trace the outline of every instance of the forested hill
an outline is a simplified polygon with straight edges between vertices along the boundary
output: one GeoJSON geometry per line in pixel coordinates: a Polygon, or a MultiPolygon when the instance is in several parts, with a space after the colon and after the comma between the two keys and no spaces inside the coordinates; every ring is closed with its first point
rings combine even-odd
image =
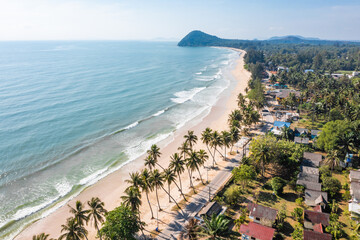
{"type": "Polygon", "coordinates": [[[190,46],[194,47],[205,46],[212,46],[233,47],[238,48],[259,47],[272,45],[283,44],[308,45],[355,45],[360,46],[360,42],[340,41],[327,40],[323,40],[311,38],[304,38],[300,36],[295,36],[275,37],[268,40],[245,40],[227,39],[223,39],[216,36],[210,35],[198,30],[195,30],[186,35],[178,44],[178,46],[190,46]]]}

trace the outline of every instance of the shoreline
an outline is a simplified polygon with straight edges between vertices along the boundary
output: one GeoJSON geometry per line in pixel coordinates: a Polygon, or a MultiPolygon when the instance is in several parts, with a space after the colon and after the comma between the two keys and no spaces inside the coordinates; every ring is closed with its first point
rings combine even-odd
{"type": "MultiPolygon", "coordinates": [[[[232,90],[232,84],[220,94],[218,100],[211,108],[209,113],[199,121],[194,120],[187,123],[182,127],[174,132],[172,136],[158,143],[162,155],[158,163],[166,168],[168,165],[168,160],[171,154],[177,152],[177,149],[183,141],[183,137],[189,130],[193,130],[199,139],[197,144],[194,146],[196,150],[203,149],[207,151],[206,146],[200,142],[201,132],[207,127],[220,131],[227,129],[227,121],[228,115],[237,105],[236,100],[238,92],[244,93],[248,81],[250,77],[250,73],[245,70],[243,66],[243,59],[245,51],[238,49],[226,48],[242,53],[235,61],[235,68],[230,70],[235,85],[232,90]]],[[[105,209],[112,210],[120,204],[120,199],[127,185],[125,181],[128,177],[130,172],[138,171],[143,168],[143,156],[127,163],[119,169],[111,173],[85,189],[67,203],[73,207],[77,199],[85,203],[93,197],[99,197],[105,204],[105,209]]],[[[66,204],[47,216],[32,223],[16,236],[15,239],[27,239],[32,236],[44,232],[51,235],[49,237],[58,237],[60,234],[61,226],[70,215],[68,206],[66,204]]],[[[165,213],[170,211],[174,203],[169,204],[167,195],[161,191],[159,191],[160,204],[164,211],[159,213],[160,229],[163,229],[167,222],[171,221],[173,213],[165,213]]],[[[143,203],[140,209],[142,220],[147,223],[146,230],[151,231],[156,228],[156,219],[150,220],[151,216],[150,209],[143,196],[142,201],[143,203]]],[[[189,181],[186,171],[181,176],[184,193],[190,192],[189,185],[189,181]]],[[[95,239],[96,232],[89,221],[87,228],[89,232],[88,239],[95,239]]],[[[172,185],[171,190],[172,195],[178,201],[182,200],[180,194],[174,194],[178,191],[172,185]]],[[[212,170],[208,172],[209,181],[217,174],[218,170],[212,170]]],[[[199,185],[198,173],[194,172],[194,185],[199,185]]],[[[207,172],[204,168],[200,168],[201,174],[205,180],[207,172]]],[[[218,165],[220,170],[224,165],[225,161],[218,159],[218,165]]],[[[155,194],[151,193],[149,195],[151,203],[155,203],[155,194]]],[[[156,211],[154,208],[154,214],[156,217],[156,211]]],[[[211,159],[207,160],[210,164],[211,159]]]]}

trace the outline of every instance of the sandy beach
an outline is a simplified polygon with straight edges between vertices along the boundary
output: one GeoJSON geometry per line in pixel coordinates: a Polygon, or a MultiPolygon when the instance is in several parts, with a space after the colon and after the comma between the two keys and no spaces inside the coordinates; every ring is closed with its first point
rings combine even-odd
{"type": "MultiPolygon", "coordinates": [[[[159,160],[159,164],[164,167],[168,167],[170,157],[173,153],[178,152],[178,148],[184,140],[183,136],[187,133],[188,130],[193,130],[199,139],[198,143],[193,147],[197,150],[202,149],[207,150],[206,146],[200,141],[201,133],[206,127],[219,131],[228,130],[227,122],[229,113],[237,107],[236,101],[238,93],[245,93],[245,89],[250,78],[250,73],[244,69],[244,62],[243,57],[246,52],[236,49],[232,49],[241,53],[237,60],[235,68],[231,72],[236,81],[233,88],[224,90],[217,102],[212,108],[209,114],[203,118],[201,122],[190,122],[175,132],[171,138],[158,143],[162,155],[159,160]]],[[[86,189],[67,203],[73,207],[77,199],[85,203],[93,197],[99,197],[105,204],[106,210],[111,210],[118,206],[121,202],[120,198],[128,185],[124,181],[129,178],[129,172],[139,171],[144,168],[143,163],[144,156],[141,157],[127,164],[120,169],[112,173],[86,189]]],[[[61,233],[61,225],[65,223],[67,218],[71,216],[68,206],[65,205],[48,216],[36,222],[31,225],[18,235],[15,239],[29,239],[34,235],[44,232],[50,234],[50,237],[57,238],[61,233]]],[[[164,229],[167,223],[171,222],[175,212],[170,211],[175,203],[170,203],[167,194],[161,190],[159,192],[160,204],[163,211],[158,213],[159,221],[159,228],[164,229]]],[[[157,223],[156,219],[151,220],[151,213],[144,194],[143,194],[141,210],[141,219],[147,223],[146,230],[152,232],[155,228],[157,223]]],[[[181,176],[184,193],[191,193],[189,177],[186,171],[181,176]]],[[[86,228],[89,232],[88,239],[95,239],[96,231],[90,221],[86,228]]],[[[173,196],[178,202],[183,199],[174,184],[171,188],[171,192],[173,196]]],[[[156,218],[156,200],[155,191],[149,195],[151,203],[154,204],[153,209],[156,218]]],[[[197,172],[194,172],[194,185],[201,188],[200,180],[197,172]]],[[[209,181],[220,171],[215,169],[208,172],[209,181]]],[[[225,166],[226,162],[222,160],[217,155],[217,159],[219,169],[225,166]]],[[[200,168],[202,176],[206,181],[207,175],[207,169],[200,168]]],[[[212,162],[211,156],[205,165],[210,165],[212,162]]]]}

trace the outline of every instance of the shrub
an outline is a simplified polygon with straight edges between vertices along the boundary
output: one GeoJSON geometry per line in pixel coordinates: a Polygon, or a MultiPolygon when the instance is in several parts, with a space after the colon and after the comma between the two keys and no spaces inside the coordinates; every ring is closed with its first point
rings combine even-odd
{"type": "Polygon", "coordinates": [[[235,181],[239,183],[244,187],[246,187],[250,181],[254,180],[256,178],[256,174],[255,167],[251,165],[242,165],[238,167],[233,169],[232,171],[234,178],[235,181]]]}
{"type": "Polygon", "coordinates": [[[278,195],[283,193],[284,185],[285,187],[286,183],[282,178],[278,177],[274,177],[271,181],[271,185],[274,192],[278,195]]]}
{"type": "Polygon", "coordinates": [[[295,200],[295,201],[298,206],[303,206],[303,203],[304,201],[302,197],[298,198],[295,200]]]}
{"type": "Polygon", "coordinates": [[[329,166],[328,165],[324,165],[319,168],[319,172],[321,176],[321,178],[326,177],[331,177],[331,171],[329,166]]]}
{"type": "Polygon", "coordinates": [[[228,204],[233,205],[233,204],[237,204],[241,195],[241,191],[240,187],[234,184],[227,188],[226,191],[224,193],[225,200],[228,204]]]}
{"type": "Polygon", "coordinates": [[[339,180],[332,177],[324,177],[322,180],[323,191],[329,192],[327,193],[332,197],[336,196],[339,192],[341,189],[341,184],[339,180]]]}
{"type": "Polygon", "coordinates": [[[344,190],[346,191],[342,194],[342,198],[346,201],[349,201],[351,199],[351,195],[349,190],[344,190]]]}
{"type": "Polygon", "coordinates": [[[303,209],[301,208],[295,208],[293,212],[291,213],[292,217],[294,217],[296,221],[298,221],[300,224],[302,221],[303,213],[303,209]]]}

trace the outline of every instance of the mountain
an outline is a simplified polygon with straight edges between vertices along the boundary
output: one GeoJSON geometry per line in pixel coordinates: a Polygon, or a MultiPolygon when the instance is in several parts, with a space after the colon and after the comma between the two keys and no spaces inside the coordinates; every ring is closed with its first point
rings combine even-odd
{"type": "Polygon", "coordinates": [[[305,37],[298,35],[289,35],[285,36],[275,36],[268,39],[268,41],[277,40],[292,39],[307,40],[314,40],[316,41],[321,39],[317,38],[311,38],[305,37]]]}
{"type": "Polygon", "coordinates": [[[178,46],[189,46],[193,47],[206,46],[218,46],[225,47],[244,48],[257,47],[266,45],[279,44],[297,44],[320,45],[327,45],[350,44],[359,45],[360,42],[348,41],[321,40],[317,38],[306,38],[301,36],[293,35],[286,36],[280,37],[273,37],[267,40],[248,40],[226,39],[220,38],[216,36],[208,34],[198,30],[195,30],[186,35],[178,44],[178,46]]]}

